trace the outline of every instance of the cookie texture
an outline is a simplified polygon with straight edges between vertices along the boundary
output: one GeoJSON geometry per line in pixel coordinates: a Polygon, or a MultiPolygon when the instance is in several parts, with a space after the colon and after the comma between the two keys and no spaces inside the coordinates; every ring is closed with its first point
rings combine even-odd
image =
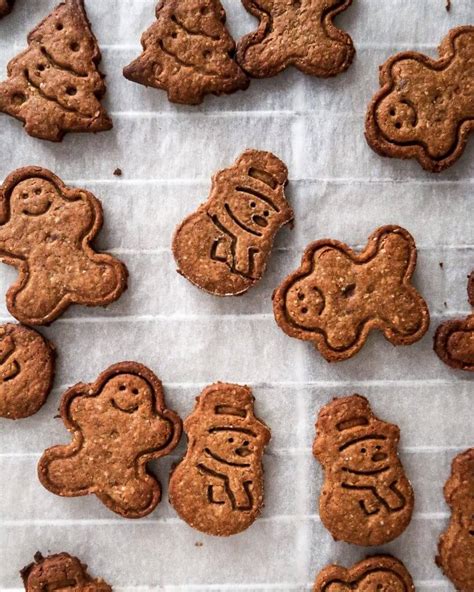
{"type": "Polygon", "coordinates": [[[65,0],[28,35],[28,48],[10,61],[7,68],[8,80],[0,84],[0,111],[10,115],[21,121],[28,134],[41,139],[60,142],[66,132],[97,132],[112,129],[112,123],[100,101],[106,92],[104,77],[98,69],[101,55],[85,11],[83,0],[65,0]]]}
{"type": "Polygon", "coordinates": [[[366,120],[366,138],[370,146],[380,155],[405,159],[416,158],[423,168],[432,172],[439,172],[451,166],[462,155],[474,124],[474,26],[463,26],[451,30],[439,47],[439,60],[434,60],[426,55],[411,51],[399,53],[389,59],[380,69],[380,89],[369,105],[366,120]]]}
{"type": "Polygon", "coordinates": [[[369,557],[349,568],[344,568],[337,565],[331,565],[324,568],[317,578],[312,592],[415,592],[415,587],[411,576],[401,561],[389,555],[378,555],[369,557]]]}
{"type": "Polygon", "coordinates": [[[17,324],[5,324],[0,326],[0,417],[11,419],[18,419],[27,417],[36,413],[45,402],[52,388],[54,376],[55,362],[55,349],[41,334],[34,330],[17,324]]]}
{"type": "Polygon", "coordinates": [[[398,426],[386,422],[375,416],[367,399],[359,395],[336,398],[320,410],[316,425],[317,434],[313,446],[314,457],[321,463],[324,473],[324,480],[319,501],[319,511],[322,522],[336,540],[364,546],[374,546],[387,543],[400,535],[407,527],[411,519],[414,502],[414,493],[406,476],[397,451],[400,433],[398,426]]]}
{"type": "Polygon", "coordinates": [[[0,188],[0,261],[16,267],[20,277],[7,293],[7,306],[11,314],[24,324],[43,325],[51,323],[71,304],[83,304],[89,306],[104,306],[118,299],[127,286],[127,270],[122,263],[110,255],[97,253],[90,245],[102,227],[103,217],[101,204],[92,194],[84,190],[67,187],[54,173],[39,167],[25,167],[12,173],[0,188]]]}
{"type": "Polygon", "coordinates": [[[73,438],[71,444],[55,446],[46,450],[39,461],[38,476],[44,487],[57,495],[71,497],[95,494],[110,510],[127,518],[140,518],[152,512],[161,499],[161,486],[146,466],[149,461],[168,455],[176,446],[181,436],[181,420],[174,412],[166,408],[161,383],[149,369],[135,362],[122,362],[107,368],[93,384],[78,384],[67,391],[62,398],[60,409],[61,418],[73,438]]]}
{"type": "Polygon", "coordinates": [[[293,212],[285,197],[284,189],[287,182],[288,173],[285,164],[271,153],[248,149],[237,160],[234,165],[217,173],[213,178],[211,192],[207,201],[181,223],[175,231],[172,250],[180,273],[198,287],[214,295],[225,296],[242,294],[255,284],[263,275],[275,236],[279,229],[293,219],[293,212]]]}
{"type": "Polygon", "coordinates": [[[191,526],[205,533],[220,536],[229,536],[243,531],[255,521],[263,506],[264,492],[262,457],[271,435],[269,428],[254,415],[254,399],[250,388],[233,384],[218,383],[207,387],[197,399],[196,407],[190,416],[185,420],[184,427],[188,440],[186,455],[174,469],[170,479],[169,488],[170,501],[182,519],[191,526]]]}
{"type": "MultiPolygon", "coordinates": [[[[474,313],[463,319],[450,321],[440,324],[435,333],[434,340],[434,350],[441,360],[453,368],[468,371],[474,372],[474,313]]],[[[468,296],[470,304],[474,309],[474,270],[470,275],[468,283],[468,296]]]]}
{"type": "Polygon", "coordinates": [[[219,0],[163,0],[156,7],[156,22],[142,35],[143,54],[124,69],[124,76],[131,81],[167,91],[169,100],[173,102],[194,105],[200,104],[206,94],[223,95],[246,89],[250,82],[234,59],[235,44],[225,25],[226,14],[219,0]]]}
{"type": "Polygon", "coordinates": [[[352,4],[352,0],[241,0],[246,9],[260,21],[258,29],[242,38],[238,44],[237,61],[248,74],[256,78],[262,78],[274,76],[289,66],[293,66],[307,74],[324,78],[335,76],[344,71],[351,65],[355,52],[352,40],[349,35],[334,25],[333,21],[337,14],[345,10],[352,4]]]}
{"type": "Polygon", "coordinates": [[[376,230],[370,237],[364,250],[358,254],[341,242],[329,239],[319,240],[309,245],[305,251],[300,267],[283,282],[273,295],[273,304],[275,319],[284,332],[293,337],[312,342],[328,362],[335,362],[350,358],[361,349],[371,329],[379,329],[393,345],[409,345],[422,338],[429,326],[429,313],[426,303],[411,283],[416,263],[416,247],[412,236],[403,228],[396,226],[385,226],[376,230]]]}
{"type": "Polygon", "coordinates": [[[444,489],[445,498],[452,511],[451,518],[448,527],[439,540],[437,564],[460,592],[471,592],[474,588],[474,448],[471,448],[455,457],[452,464],[451,476],[446,483],[444,489]]]}
{"type": "Polygon", "coordinates": [[[87,571],[87,566],[78,559],[66,553],[61,553],[43,557],[39,552],[34,556],[35,561],[20,571],[26,592],[50,592],[54,591],[75,592],[112,592],[112,588],[105,582],[101,578],[95,579],[90,576],[87,571]]]}
{"type": "Polygon", "coordinates": [[[10,13],[13,7],[14,1],[15,0],[0,0],[0,18],[10,13]]]}

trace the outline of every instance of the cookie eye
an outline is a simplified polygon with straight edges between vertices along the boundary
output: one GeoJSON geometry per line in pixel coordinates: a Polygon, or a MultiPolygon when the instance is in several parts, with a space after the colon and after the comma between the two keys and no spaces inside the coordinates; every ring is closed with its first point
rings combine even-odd
{"type": "Polygon", "coordinates": [[[80,48],[80,46],[78,42],[71,42],[69,46],[72,52],[78,52],[80,48]]]}
{"type": "Polygon", "coordinates": [[[243,446],[247,446],[251,443],[248,441],[244,441],[243,444],[243,446]]]}
{"type": "Polygon", "coordinates": [[[251,208],[255,208],[256,207],[256,203],[254,202],[250,202],[250,206],[251,208]]]}
{"type": "Polygon", "coordinates": [[[375,450],[379,451],[380,449],[381,451],[381,446],[379,445],[378,444],[375,448],[375,450]]]}
{"type": "Polygon", "coordinates": [[[366,452],[366,448],[361,448],[360,452],[363,454],[367,453],[366,452]]]}
{"type": "Polygon", "coordinates": [[[132,394],[137,395],[139,394],[139,389],[135,388],[132,389],[132,394]]]}
{"type": "Polygon", "coordinates": [[[298,298],[298,300],[302,301],[306,298],[305,297],[304,293],[300,292],[299,292],[297,296],[298,298]]]}
{"type": "Polygon", "coordinates": [[[228,443],[233,443],[234,441],[234,439],[233,438],[229,438],[228,441],[228,443]]]}
{"type": "Polygon", "coordinates": [[[304,314],[306,314],[308,312],[308,308],[306,307],[302,307],[301,309],[301,313],[304,314]]]}
{"type": "Polygon", "coordinates": [[[389,113],[391,116],[395,116],[396,115],[396,111],[395,108],[392,107],[389,112],[389,113]]]}
{"type": "Polygon", "coordinates": [[[270,213],[269,212],[268,210],[265,210],[263,213],[265,217],[268,217],[270,213]]]}
{"type": "Polygon", "coordinates": [[[42,191],[41,188],[36,188],[34,191],[35,194],[37,195],[41,195],[42,191]]]}
{"type": "Polygon", "coordinates": [[[119,386],[119,391],[125,391],[127,387],[125,386],[127,385],[123,385],[123,384],[119,386]]]}
{"type": "Polygon", "coordinates": [[[56,25],[56,29],[59,31],[63,30],[64,27],[62,23],[60,22],[59,21],[56,25]]]}

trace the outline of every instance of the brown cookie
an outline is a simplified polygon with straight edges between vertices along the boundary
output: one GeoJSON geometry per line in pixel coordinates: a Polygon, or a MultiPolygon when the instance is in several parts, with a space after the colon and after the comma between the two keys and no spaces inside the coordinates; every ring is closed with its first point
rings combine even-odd
{"type": "Polygon", "coordinates": [[[331,565],[324,568],[317,578],[312,592],[415,592],[415,587],[412,578],[401,561],[389,555],[376,555],[359,562],[350,568],[344,568],[337,565],[331,565]]]}
{"type": "Polygon", "coordinates": [[[168,455],[176,446],[181,436],[181,420],[174,412],[166,408],[161,383],[149,369],[135,362],[122,362],[107,368],[93,384],[79,384],[69,389],[62,398],[60,409],[61,418],[74,438],[69,445],[58,445],[46,450],[38,464],[38,476],[45,488],[60,496],[72,497],[94,494],[111,510],[127,518],[140,518],[152,512],[161,499],[161,488],[159,483],[147,468],[147,462],[168,455]]]}
{"type": "Polygon", "coordinates": [[[417,159],[423,168],[432,172],[439,172],[451,166],[463,153],[470,133],[474,126],[474,89],[472,82],[474,75],[474,26],[463,26],[451,30],[439,48],[440,59],[434,60],[426,55],[411,51],[399,53],[389,59],[380,69],[380,89],[369,105],[366,120],[366,138],[372,149],[382,156],[417,159]]]}
{"type": "Polygon", "coordinates": [[[19,269],[19,279],[7,292],[7,305],[11,314],[25,324],[42,325],[51,323],[71,304],[83,304],[89,306],[104,306],[118,299],[127,286],[127,270],[122,263],[110,255],[97,253],[90,245],[102,227],[103,217],[101,203],[88,191],[67,187],[54,173],[39,167],[25,167],[12,173],[0,188],[0,260],[19,269]]]}
{"type": "Polygon", "coordinates": [[[218,383],[207,387],[198,398],[194,411],[185,421],[184,426],[188,439],[188,448],[185,456],[172,472],[169,485],[169,500],[178,513],[190,526],[208,534],[220,536],[227,536],[241,532],[250,526],[258,516],[263,505],[264,492],[262,456],[271,435],[269,428],[254,415],[254,399],[250,388],[233,384],[218,383]]]}
{"type": "Polygon", "coordinates": [[[11,419],[18,419],[30,416],[37,412],[45,402],[51,390],[53,384],[55,361],[55,349],[41,334],[34,330],[17,324],[0,325],[0,417],[11,419]]]}
{"type": "Polygon", "coordinates": [[[335,539],[358,545],[371,546],[385,544],[399,536],[407,527],[411,519],[414,502],[414,494],[397,453],[400,433],[398,426],[385,422],[374,415],[367,399],[358,395],[353,396],[335,399],[321,409],[316,423],[317,434],[313,447],[313,454],[323,467],[324,479],[319,502],[319,511],[322,522],[335,539]]]}
{"type": "MultiPolygon", "coordinates": [[[[474,372],[474,313],[463,319],[448,321],[441,324],[437,329],[434,336],[434,350],[441,360],[453,368],[474,372]]],[[[469,277],[468,286],[468,296],[470,304],[474,309],[474,270],[469,277]]]]}
{"type": "Polygon", "coordinates": [[[112,592],[112,588],[100,578],[94,580],[87,572],[87,566],[81,563],[80,560],[66,553],[61,553],[52,555],[45,558],[39,552],[34,556],[35,562],[26,567],[20,572],[23,580],[26,592],[51,592],[55,591],[68,592],[112,592]]]}
{"type": "Polygon", "coordinates": [[[212,294],[226,296],[242,294],[255,284],[263,275],[275,236],[279,229],[293,219],[293,212],[286,199],[284,189],[287,182],[287,169],[283,162],[270,153],[247,149],[238,159],[234,165],[217,173],[213,178],[211,192],[207,201],[181,223],[175,231],[172,250],[180,273],[198,287],[212,294]]]}
{"type": "Polygon", "coordinates": [[[422,338],[429,326],[429,313],[426,303],[410,282],[416,265],[416,247],[412,236],[403,228],[396,226],[385,226],[378,229],[369,237],[368,244],[362,252],[357,253],[341,242],[329,239],[318,240],[306,248],[300,267],[286,279],[274,293],[273,302],[275,319],[282,330],[292,337],[312,342],[328,362],[347,360],[361,350],[371,329],[379,329],[393,345],[409,345],[422,338]]]}
{"type": "Polygon", "coordinates": [[[472,592],[474,588],[474,448],[470,448],[453,459],[451,475],[444,487],[445,498],[452,511],[451,519],[447,528],[440,538],[438,549],[439,554],[436,560],[438,565],[459,591],[464,592],[472,592]]]}
{"type": "Polygon", "coordinates": [[[15,0],[0,0],[0,18],[10,13],[13,7],[14,1],[15,0]]]}
{"type": "Polygon", "coordinates": [[[242,38],[238,44],[237,61],[248,74],[256,78],[262,78],[274,76],[289,66],[294,66],[306,74],[325,78],[335,76],[344,71],[351,65],[355,52],[351,36],[334,26],[333,21],[337,14],[345,10],[352,4],[352,0],[242,0],[244,6],[249,12],[260,20],[258,29],[242,38]]]}
{"type": "Polygon", "coordinates": [[[194,105],[200,104],[206,94],[222,95],[245,89],[249,86],[249,80],[234,59],[235,44],[225,25],[226,14],[219,0],[161,0],[156,9],[156,21],[142,36],[143,53],[122,71],[124,76],[131,81],[167,91],[169,100],[173,102],[194,105]]]}
{"type": "Polygon", "coordinates": [[[60,142],[66,132],[95,132],[111,130],[112,122],[100,102],[106,91],[104,77],[98,69],[101,55],[85,11],[83,0],[65,0],[28,35],[28,48],[10,61],[7,68],[8,80],[0,84],[0,111],[10,115],[24,123],[24,127],[28,134],[41,139],[60,142]]]}

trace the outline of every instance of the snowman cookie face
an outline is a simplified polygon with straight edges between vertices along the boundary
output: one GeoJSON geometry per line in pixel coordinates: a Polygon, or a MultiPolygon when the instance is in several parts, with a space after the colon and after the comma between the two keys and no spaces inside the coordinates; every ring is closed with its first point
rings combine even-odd
{"type": "Polygon", "coordinates": [[[398,460],[396,452],[396,447],[393,441],[388,440],[383,436],[365,436],[355,439],[355,441],[347,443],[340,448],[340,461],[341,471],[358,475],[378,475],[389,470],[398,460]]]}
{"type": "Polygon", "coordinates": [[[241,430],[238,428],[224,428],[214,428],[206,437],[206,444],[204,449],[207,455],[216,460],[229,466],[242,467],[248,467],[251,463],[255,462],[256,454],[254,441],[257,435],[249,430],[241,430]]]}

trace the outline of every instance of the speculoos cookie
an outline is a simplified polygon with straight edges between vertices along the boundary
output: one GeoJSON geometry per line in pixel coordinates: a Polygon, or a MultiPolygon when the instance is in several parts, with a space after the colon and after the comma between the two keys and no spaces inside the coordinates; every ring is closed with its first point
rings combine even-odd
{"type": "Polygon", "coordinates": [[[250,81],[234,59],[235,44],[225,25],[226,16],[220,0],[161,0],[156,9],[156,21],[143,35],[141,40],[143,48],[142,54],[123,70],[124,76],[133,82],[167,91],[169,100],[173,102],[194,105],[201,104],[206,94],[223,95],[246,89],[250,81]]]}
{"type": "Polygon", "coordinates": [[[18,324],[9,324],[0,325],[0,417],[14,420],[31,416],[37,412],[45,402],[52,388],[53,384],[55,365],[55,350],[52,344],[36,331],[18,324]]]}
{"type": "Polygon", "coordinates": [[[260,21],[257,31],[248,34],[238,42],[237,61],[250,76],[257,78],[272,77],[290,65],[307,74],[320,77],[333,77],[346,70],[352,63],[355,51],[351,37],[345,32],[335,26],[333,20],[340,12],[344,11],[352,4],[352,0],[242,0],[244,7],[260,21]]]}
{"type": "Polygon", "coordinates": [[[13,7],[14,1],[15,0],[0,0],[0,19],[10,13],[13,7]]]}
{"type": "Polygon", "coordinates": [[[60,496],[73,497],[94,494],[111,510],[126,518],[140,518],[152,512],[161,499],[161,487],[154,475],[148,470],[147,463],[167,455],[176,447],[181,435],[181,420],[174,412],[166,408],[161,382],[149,369],[135,362],[122,362],[107,368],[93,384],[79,384],[69,389],[62,398],[60,409],[61,418],[73,438],[71,444],[54,446],[45,451],[39,462],[38,475],[41,482],[46,489],[60,496]]]}
{"type": "Polygon", "coordinates": [[[366,247],[357,254],[345,244],[336,240],[324,239],[312,243],[305,250],[300,267],[283,281],[273,294],[273,307],[276,321],[283,331],[292,337],[312,342],[327,361],[336,362],[350,358],[362,348],[370,331],[374,329],[380,330],[393,345],[410,345],[422,338],[429,326],[429,313],[426,303],[411,283],[416,264],[416,247],[413,237],[403,228],[396,226],[385,226],[378,229],[370,236],[366,247]]]}
{"type": "Polygon", "coordinates": [[[179,272],[196,286],[214,295],[225,296],[243,294],[263,276],[275,236],[279,229],[293,219],[293,212],[287,201],[284,191],[288,176],[287,169],[283,162],[271,153],[247,149],[232,166],[219,172],[213,177],[211,192],[208,200],[182,222],[175,231],[172,248],[179,272]]]}
{"type": "Polygon", "coordinates": [[[243,531],[253,523],[259,514],[263,505],[264,491],[262,456],[270,438],[270,429],[254,415],[254,397],[248,387],[233,384],[217,383],[207,387],[197,399],[196,408],[183,424],[188,438],[188,446],[185,456],[172,472],[169,485],[169,500],[178,513],[190,526],[208,534],[220,536],[229,536],[243,531]]]}
{"type": "Polygon", "coordinates": [[[16,267],[19,272],[19,278],[7,292],[7,306],[10,313],[22,323],[33,325],[45,325],[51,323],[72,304],[81,304],[89,306],[104,306],[118,299],[127,286],[127,270],[120,261],[108,254],[95,252],[91,244],[103,225],[102,204],[90,193],[84,190],[68,187],[53,173],[40,167],[26,167],[12,172],[0,188],[0,261],[16,267]]]}
{"type": "Polygon", "coordinates": [[[65,0],[27,36],[28,48],[10,61],[7,68],[8,79],[0,85],[0,112],[8,114],[23,122],[25,129],[29,135],[45,140],[60,142],[66,132],[97,132],[111,130],[112,123],[101,102],[106,90],[103,76],[98,69],[101,58],[100,51],[86,14],[83,0],[65,0]]]}
{"type": "Polygon", "coordinates": [[[399,53],[390,58],[380,69],[380,88],[368,107],[365,136],[370,146],[380,155],[405,159],[416,158],[423,168],[431,172],[440,172],[455,163],[463,153],[471,131],[474,127],[474,86],[472,82],[474,75],[474,26],[463,26],[451,30],[440,46],[438,61],[423,54],[411,51],[399,53]]]}
{"type": "Polygon", "coordinates": [[[319,511],[322,522],[335,539],[358,545],[371,546],[385,544],[399,536],[408,526],[413,512],[414,494],[398,455],[398,447],[400,432],[398,426],[386,422],[375,416],[367,399],[359,395],[337,398],[321,408],[316,425],[317,434],[313,446],[314,457],[321,463],[324,473],[324,479],[319,501],[319,511]]]}

